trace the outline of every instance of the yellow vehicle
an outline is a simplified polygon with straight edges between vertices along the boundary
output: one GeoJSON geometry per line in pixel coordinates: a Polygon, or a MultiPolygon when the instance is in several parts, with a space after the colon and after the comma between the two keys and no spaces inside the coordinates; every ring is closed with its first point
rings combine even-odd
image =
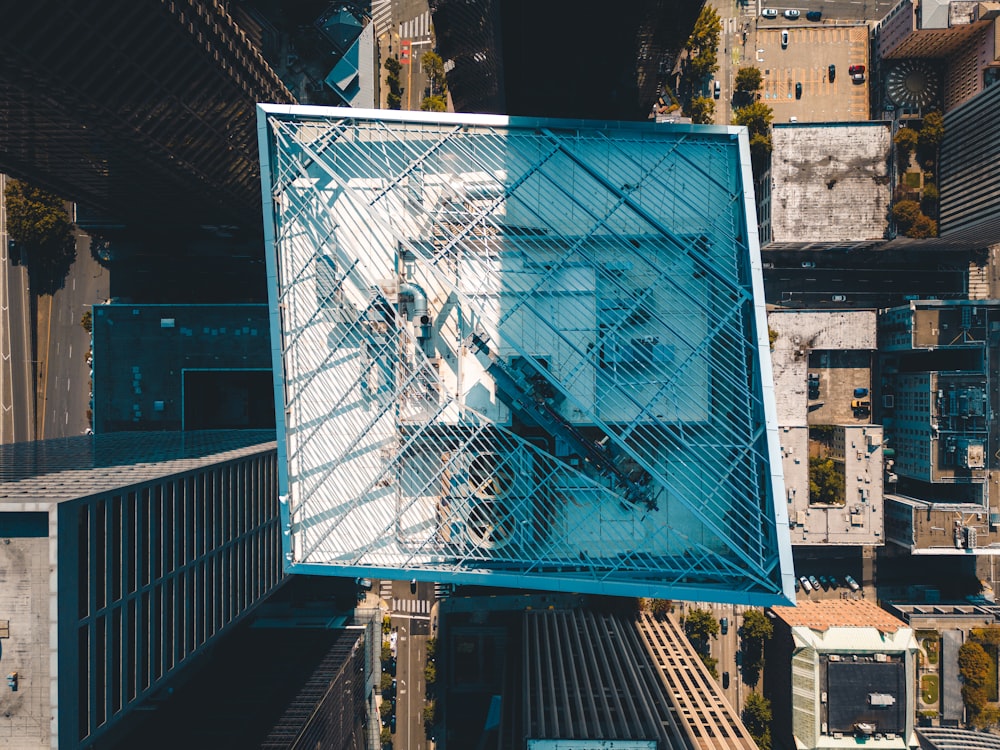
{"type": "Polygon", "coordinates": [[[852,409],[870,409],[870,401],[866,400],[858,399],[854,399],[851,403],[852,409]]]}

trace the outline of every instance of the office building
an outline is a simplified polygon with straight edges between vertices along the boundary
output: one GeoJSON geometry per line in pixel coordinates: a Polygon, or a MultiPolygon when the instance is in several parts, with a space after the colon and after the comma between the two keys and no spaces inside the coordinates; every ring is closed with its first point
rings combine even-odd
{"type": "Polygon", "coordinates": [[[993,456],[998,439],[996,379],[1000,322],[996,301],[966,300],[959,301],[915,300],[904,306],[885,311],[878,322],[887,389],[884,405],[888,476],[891,494],[887,494],[886,538],[915,553],[953,554],[958,550],[980,554],[994,552],[993,544],[1000,539],[1000,513],[996,507],[1000,493],[1000,475],[993,456]]]}
{"type": "Polygon", "coordinates": [[[912,630],[901,621],[866,600],[840,600],[800,601],[796,607],[773,607],[775,634],[767,644],[768,688],[774,713],[773,731],[776,743],[805,750],[834,750],[862,743],[868,748],[904,750],[918,746],[914,732],[916,655],[919,649],[912,630]]]}
{"type": "Polygon", "coordinates": [[[279,473],[290,571],[335,575],[366,575],[587,592],[763,603],[791,595],[792,583],[778,446],[745,131],[727,128],[524,119],[479,115],[380,112],[262,105],[260,112],[267,250],[279,434],[279,473]]]}
{"type": "Polygon", "coordinates": [[[135,219],[167,224],[260,226],[259,174],[254,133],[254,108],[257,101],[288,102],[295,101],[227,11],[226,4],[204,0],[113,0],[85,5],[67,0],[38,0],[5,12],[0,37],[6,62],[0,75],[0,171],[50,190],[89,209],[97,209],[117,224],[135,219]]]}
{"type": "Polygon", "coordinates": [[[151,305],[125,303],[96,305],[92,309],[92,339],[93,425],[95,432],[230,429],[274,429],[274,417],[267,306],[263,304],[227,305],[151,305]]]}
{"type": "Polygon", "coordinates": [[[6,634],[2,656],[11,689],[0,700],[0,747],[15,749],[91,747],[145,702],[167,687],[178,671],[209,648],[277,586],[282,577],[277,512],[276,451],[271,430],[191,433],[122,433],[0,445],[0,562],[8,581],[0,593],[6,634]]]}

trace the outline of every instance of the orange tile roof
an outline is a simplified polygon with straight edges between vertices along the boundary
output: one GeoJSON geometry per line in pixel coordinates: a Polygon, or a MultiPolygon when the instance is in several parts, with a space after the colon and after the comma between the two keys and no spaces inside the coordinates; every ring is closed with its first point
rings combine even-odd
{"type": "Polygon", "coordinates": [[[882,632],[893,633],[908,626],[903,622],[876,605],[865,600],[834,600],[803,601],[794,607],[776,606],[771,609],[775,615],[791,627],[803,626],[818,631],[824,631],[832,627],[873,627],[882,632]]]}

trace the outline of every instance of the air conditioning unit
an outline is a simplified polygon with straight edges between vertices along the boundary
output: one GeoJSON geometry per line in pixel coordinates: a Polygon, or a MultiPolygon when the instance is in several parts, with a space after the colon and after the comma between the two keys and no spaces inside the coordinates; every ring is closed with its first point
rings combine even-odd
{"type": "Polygon", "coordinates": [[[452,543],[458,542],[484,550],[500,549],[519,539],[523,543],[525,534],[531,531],[534,512],[534,496],[539,491],[533,480],[533,458],[528,450],[516,447],[509,451],[501,449],[476,453],[444,454],[445,467],[444,472],[447,495],[446,501],[452,514],[452,530],[459,531],[458,538],[452,537],[452,543]]]}

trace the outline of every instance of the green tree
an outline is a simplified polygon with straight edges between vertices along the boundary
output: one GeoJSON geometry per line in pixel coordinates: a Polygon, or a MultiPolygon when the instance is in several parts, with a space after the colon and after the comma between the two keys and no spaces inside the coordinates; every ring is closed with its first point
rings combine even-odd
{"type": "Polygon", "coordinates": [[[773,626],[772,622],[761,609],[750,609],[743,614],[743,621],[740,630],[740,635],[744,640],[755,641],[762,643],[770,639],[773,634],[773,626]]]}
{"type": "Polygon", "coordinates": [[[424,724],[426,729],[430,729],[434,724],[436,720],[436,701],[431,700],[424,705],[422,713],[424,724]]]}
{"type": "Polygon", "coordinates": [[[918,137],[918,147],[923,150],[926,150],[933,154],[939,146],[944,136],[944,120],[942,114],[937,111],[932,111],[924,116],[918,137]]]}
{"type": "Polygon", "coordinates": [[[732,124],[747,127],[750,135],[768,135],[773,116],[773,110],[762,102],[753,102],[734,111],[732,124]]]}
{"type": "Polygon", "coordinates": [[[709,640],[717,635],[719,631],[719,624],[710,610],[696,608],[688,611],[683,624],[685,633],[697,652],[707,654],[709,649],[709,640]]]}
{"type": "Polygon", "coordinates": [[[383,67],[388,71],[389,75],[398,78],[402,67],[401,63],[395,57],[388,57],[384,63],[383,67]]]}
{"type": "Polygon", "coordinates": [[[939,195],[938,189],[934,183],[925,183],[922,192],[920,204],[922,212],[933,219],[937,214],[937,210],[939,195]]]}
{"type": "Polygon", "coordinates": [[[428,686],[433,685],[436,681],[436,667],[434,662],[428,662],[424,668],[424,677],[428,686]]]}
{"type": "Polygon", "coordinates": [[[981,643],[991,644],[1000,646],[1000,627],[990,626],[991,627],[978,628],[972,629],[971,633],[972,639],[981,643]]]}
{"type": "Polygon", "coordinates": [[[380,734],[380,741],[385,749],[387,747],[391,748],[392,738],[392,734],[390,728],[386,726],[381,729],[380,734]]]}
{"type": "Polygon", "coordinates": [[[753,93],[759,90],[762,85],[762,75],[759,68],[749,66],[738,69],[735,79],[735,90],[739,92],[749,93],[753,93]]]}
{"type": "Polygon", "coordinates": [[[959,672],[965,684],[977,687],[984,687],[990,668],[989,656],[980,644],[973,641],[968,641],[961,646],[958,653],[959,672]]]}
{"type": "Polygon", "coordinates": [[[669,612],[673,611],[673,605],[670,600],[658,599],[649,600],[649,610],[652,615],[658,619],[662,619],[669,612]]]}
{"type": "Polygon", "coordinates": [[[392,657],[390,644],[383,642],[381,648],[381,662],[389,662],[392,657]]]}
{"type": "Polygon", "coordinates": [[[401,96],[402,90],[398,93],[390,91],[387,95],[387,109],[397,110],[401,109],[401,96]]]}
{"type": "Polygon", "coordinates": [[[691,35],[686,43],[685,48],[689,53],[710,48],[717,50],[719,39],[722,29],[721,19],[717,11],[711,7],[705,4],[696,22],[691,35]]]}
{"type": "Polygon", "coordinates": [[[1000,708],[992,705],[986,705],[983,709],[974,716],[972,722],[975,727],[980,730],[986,730],[1000,723],[1000,708]]]}
{"type": "Polygon", "coordinates": [[[432,637],[427,639],[426,646],[426,650],[427,658],[431,660],[435,660],[436,653],[437,639],[434,637],[432,637]]]}
{"type": "Polygon", "coordinates": [[[390,616],[387,615],[383,617],[382,624],[382,630],[383,634],[388,635],[391,631],[391,621],[390,616]]]}
{"type": "Polygon", "coordinates": [[[905,233],[907,237],[920,239],[929,238],[937,236],[937,224],[934,220],[922,213],[920,213],[910,227],[905,233]]]}
{"type": "MultiPolygon", "coordinates": [[[[441,95],[447,90],[446,78],[444,70],[444,66],[442,58],[435,51],[428,51],[421,56],[421,68],[428,80],[430,87],[430,93],[432,97],[436,94],[441,95]]],[[[434,111],[445,111],[443,110],[431,110],[434,111]]]]}
{"type": "Polygon", "coordinates": [[[443,112],[447,111],[447,104],[445,98],[440,95],[433,95],[424,98],[421,103],[421,111],[443,112]]]}
{"type": "Polygon", "coordinates": [[[28,253],[36,253],[61,249],[66,244],[72,241],[72,226],[62,199],[55,195],[18,180],[11,179],[7,181],[4,192],[7,215],[7,231],[10,239],[23,246],[28,253]]]}
{"type": "Polygon", "coordinates": [[[988,702],[988,696],[985,688],[969,684],[964,684],[961,689],[961,692],[964,704],[972,716],[973,723],[975,722],[975,718],[986,706],[988,702]]]}
{"type": "Polygon", "coordinates": [[[382,672],[380,679],[380,691],[384,694],[388,693],[391,689],[392,683],[392,676],[387,672],[382,672]]]}
{"type": "Polygon", "coordinates": [[[687,109],[687,114],[695,124],[710,124],[714,122],[715,107],[714,102],[711,98],[700,96],[692,98],[687,109]]]}
{"type": "Polygon", "coordinates": [[[770,702],[759,693],[751,692],[747,697],[742,713],[742,718],[745,726],[761,750],[770,750],[772,744],[771,739],[770,726],[773,716],[770,702]]]}
{"type": "Polygon", "coordinates": [[[713,50],[709,49],[704,49],[696,55],[688,58],[685,73],[687,77],[688,83],[692,91],[699,90],[703,86],[707,79],[711,78],[718,69],[717,53],[713,50]]]}
{"type": "Polygon", "coordinates": [[[706,654],[699,654],[700,659],[706,667],[711,676],[717,680],[719,676],[717,668],[718,663],[718,659],[706,654]]]}
{"type": "Polygon", "coordinates": [[[88,308],[83,314],[80,321],[81,325],[88,333],[92,332],[92,312],[88,308]]]}
{"type": "Polygon", "coordinates": [[[892,217],[896,224],[898,230],[903,233],[909,230],[921,212],[919,203],[912,200],[902,200],[896,202],[892,209],[892,217]]]}
{"type": "Polygon", "coordinates": [[[898,169],[901,179],[903,173],[907,170],[912,155],[916,148],[918,140],[918,134],[915,129],[906,127],[901,127],[897,132],[893,139],[895,144],[899,161],[898,169]]]}
{"type": "Polygon", "coordinates": [[[845,483],[843,471],[838,468],[832,458],[817,457],[811,457],[809,463],[810,503],[830,505],[845,505],[845,483]]]}

